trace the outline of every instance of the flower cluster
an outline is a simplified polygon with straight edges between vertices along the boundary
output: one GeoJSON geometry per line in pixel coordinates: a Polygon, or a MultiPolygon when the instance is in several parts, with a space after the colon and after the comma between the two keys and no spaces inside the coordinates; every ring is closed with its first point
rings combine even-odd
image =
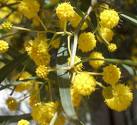
{"type": "MultiPolygon", "coordinates": [[[[43,125],[55,124],[56,125],[62,125],[66,122],[77,122],[77,117],[77,113],[86,112],[85,107],[85,101],[91,101],[90,96],[99,96],[95,93],[103,93],[101,95],[104,99],[104,103],[111,109],[119,112],[128,109],[133,100],[133,94],[132,89],[134,89],[134,85],[129,85],[129,79],[137,81],[134,77],[137,74],[128,70],[132,68],[136,71],[137,61],[136,63],[137,47],[137,38],[135,46],[133,42],[127,45],[133,45],[133,47],[128,49],[128,50],[132,49],[132,52],[124,55],[126,49],[123,45],[123,41],[126,41],[126,34],[121,34],[122,30],[118,31],[124,26],[119,26],[120,18],[123,15],[109,5],[100,3],[94,4],[86,12],[87,5],[86,1],[68,1],[62,2],[58,0],[0,0],[0,16],[1,20],[0,29],[0,80],[1,81],[0,90],[7,89],[11,92],[5,101],[5,104],[9,110],[7,111],[15,113],[21,110],[23,100],[30,109],[30,117],[36,124],[43,125]],[[16,98],[16,94],[22,95],[18,98],[16,98]],[[131,54],[132,56],[130,61],[129,59],[131,54]],[[121,50],[124,48],[124,52],[121,50]]],[[[16,125],[29,125],[32,123],[26,120],[21,117],[16,125]]],[[[128,39],[131,38],[129,34],[128,39]]],[[[80,117],[83,115],[78,115],[80,117]]]]}

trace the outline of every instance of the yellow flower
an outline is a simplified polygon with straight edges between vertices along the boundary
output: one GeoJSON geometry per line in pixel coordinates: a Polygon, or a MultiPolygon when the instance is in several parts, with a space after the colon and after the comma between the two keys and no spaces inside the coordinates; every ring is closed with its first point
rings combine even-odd
{"type": "Polygon", "coordinates": [[[44,65],[39,65],[36,70],[36,75],[41,78],[46,79],[48,74],[48,68],[44,65]]]}
{"type": "Polygon", "coordinates": [[[91,93],[95,91],[96,83],[96,81],[93,76],[92,77],[89,73],[85,72],[80,72],[82,73],[79,73],[75,76],[73,81],[72,82],[73,85],[72,86],[74,90],[78,92],[78,94],[85,96],[87,96],[91,94],[91,93]]]}
{"type": "Polygon", "coordinates": [[[109,53],[110,52],[115,52],[117,49],[117,47],[115,43],[110,43],[108,46],[109,53]]]}
{"type": "Polygon", "coordinates": [[[30,125],[29,121],[22,119],[19,121],[18,121],[17,125],[30,125]]]}
{"type": "Polygon", "coordinates": [[[108,65],[110,66],[106,66],[103,70],[103,78],[106,83],[113,85],[117,83],[120,78],[121,74],[121,72],[119,68],[117,66],[113,65],[108,65]]]}
{"type": "Polygon", "coordinates": [[[60,45],[60,39],[58,38],[50,42],[51,47],[56,48],[54,49],[58,49],[60,45]]]}
{"type": "Polygon", "coordinates": [[[26,17],[30,19],[36,16],[39,11],[40,7],[39,2],[38,4],[37,0],[22,0],[19,5],[18,8],[19,11],[26,17]]]}
{"type": "Polygon", "coordinates": [[[100,31],[102,38],[109,42],[112,41],[113,36],[114,34],[112,30],[108,28],[104,27],[101,27],[100,31]]]}
{"type": "Polygon", "coordinates": [[[57,16],[60,20],[64,20],[67,21],[72,18],[73,18],[75,11],[74,12],[73,8],[70,3],[66,2],[59,4],[56,9],[56,12],[57,16]]]}
{"type": "Polygon", "coordinates": [[[118,14],[115,10],[108,9],[104,10],[102,13],[101,11],[100,18],[100,22],[103,27],[112,28],[114,28],[117,24],[118,26],[119,19],[120,19],[118,14]]]}
{"type": "Polygon", "coordinates": [[[103,95],[105,99],[105,103],[106,103],[108,107],[112,109],[121,112],[119,111],[123,111],[125,110],[129,107],[133,99],[133,94],[128,86],[122,84],[118,84],[112,87],[108,87],[103,90],[103,95]]]}
{"type": "Polygon", "coordinates": [[[90,58],[93,59],[93,60],[89,61],[89,63],[93,68],[97,69],[104,64],[104,61],[102,60],[96,60],[97,59],[104,59],[103,55],[102,54],[102,53],[94,51],[94,53],[93,51],[90,55],[90,58]],[[95,59],[95,60],[94,60],[94,59],[95,59]]]}
{"type": "Polygon", "coordinates": [[[0,53],[5,53],[9,48],[9,46],[7,42],[3,40],[0,40],[0,53]]]}
{"type": "Polygon", "coordinates": [[[48,51],[48,45],[46,39],[47,38],[36,37],[34,41],[31,40],[27,42],[25,42],[25,49],[30,57],[35,63],[37,65],[48,65],[50,62],[50,55],[48,51]]]}
{"type": "MultiPolygon", "coordinates": [[[[83,64],[81,63],[75,66],[74,67],[74,71],[81,71],[83,66],[83,64]]],[[[75,56],[74,62],[75,64],[81,61],[81,59],[77,56],[75,56]]],[[[71,59],[69,57],[68,59],[68,65],[70,65],[70,63],[71,59]]]]}
{"type": "Polygon", "coordinates": [[[32,113],[31,114],[33,118],[33,120],[37,121],[39,124],[46,125],[44,124],[48,125],[50,122],[55,113],[56,111],[57,113],[58,103],[56,102],[49,102],[47,103],[39,103],[35,104],[32,108],[32,113]]]}
{"type": "MultiPolygon", "coordinates": [[[[82,18],[83,17],[79,16],[75,11],[73,18],[70,19],[70,24],[71,22],[72,27],[77,28],[77,27],[80,22],[82,18]]],[[[86,22],[84,22],[81,28],[81,30],[83,30],[87,28],[88,26],[86,22]]]]}
{"type": "Polygon", "coordinates": [[[83,52],[87,52],[93,50],[96,46],[96,40],[94,34],[90,32],[86,32],[88,33],[84,33],[80,34],[78,42],[78,48],[83,52]]]}
{"type": "Polygon", "coordinates": [[[82,96],[78,93],[76,89],[73,88],[75,87],[71,87],[70,91],[71,95],[72,105],[73,103],[74,107],[79,107],[81,102],[82,96]]]}
{"type": "Polygon", "coordinates": [[[11,97],[10,97],[6,100],[6,104],[9,109],[9,110],[14,111],[16,111],[18,107],[18,103],[15,98],[11,97]]]}
{"type": "Polygon", "coordinates": [[[2,25],[2,29],[6,30],[10,30],[11,29],[13,25],[8,21],[7,21],[3,23],[2,23],[1,27],[2,25]]]}
{"type": "MultiPolygon", "coordinates": [[[[27,80],[29,81],[21,82],[20,84],[16,85],[15,91],[17,92],[21,92],[25,90],[29,90],[32,86],[32,84],[33,84],[31,80],[27,80]]],[[[21,80],[29,79],[29,78],[33,76],[29,73],[25,71],[16,76],[19,77],[16,79],[21,80]]]]}

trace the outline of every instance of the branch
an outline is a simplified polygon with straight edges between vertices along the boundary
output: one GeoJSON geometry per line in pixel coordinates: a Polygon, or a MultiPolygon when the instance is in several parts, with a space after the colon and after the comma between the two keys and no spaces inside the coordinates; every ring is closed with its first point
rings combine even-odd
{"type": "Polygon", "coordinates": [[[0,116],[0,123],[5,121],[16,122],[22,119],[31,120],[32,118],[30,113],[26,114],[20,115],[6,116],[0,116]]]}
{"type": "Polygon", "coordinates": [[[74,34],[74,44],[73,45],[71,59],[70,66],[73,67],[74,63],[74,61],[76,53],[78,41],[78,35],[83,24],[91,12],[92,10],[92,5],[90,5],[85,15],[84,17],[83,15],[83,17],[78,25],[78,26],[74,34]]]}
{"type": "Polygon", "coordinates": [[[91,60],[98,60],[107,62],[117,64],[124,64],[132,66],[137,67],[137,62],[129,60],[125,60],[115,59],[106,58],[104,59],[90,58],[87,58],[83,59],[79,62],[75,64],[75,66],[80,64],[81,63],[87,62],[91,60]]]}

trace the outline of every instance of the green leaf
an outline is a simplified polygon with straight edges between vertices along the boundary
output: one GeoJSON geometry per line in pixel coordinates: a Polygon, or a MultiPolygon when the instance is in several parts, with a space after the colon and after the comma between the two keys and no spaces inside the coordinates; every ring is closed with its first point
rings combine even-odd
{"type": "MultiPolygon", "coordinates": [[[[77,116],[71,101],[70,90],[70,73],[65,70],[58,70],[57,73],[58,78],[59,90],[61,102],[62,106],[64,110],[64,111],[69,118],[75,120],[77,119],[77,116]]],[[[68,55],[68,51],[64,51],[63,53],[59,53],[62,52],[64,50],[65,50],[67,49],[63,46],[62,48],[61,46],[58,52],[59,54],[57,56],[57,62],[58,64],[56,65],[58,69],[59,68],[67,66],[67,60],[60,60],[60,57],[62,57],[66,58],[68,55]],[[62,61],[61,63],[59,62],[62,61]]]]}
{"type": "Polygon", "coordinates": [[[123,64],[122,66],[127,70],[129,74],[134,76],[135,74],[136,76],[137,72],[133,67],[123,64]]]}
{"type": "MultiPolygon", "coordinates": [[[[60,88],[59,89],[61,101],[63,108],[65,112],[70,119],[76,120],[77,118],[77,116],[73,107],[71,100],[70,92],[70,88],[68,87],[67,86],[68,83],[70,83],[70,80],[61,79],[59,80],[60,84],[60,88]]],[[[64,74],[67,75],[69,74],[64,74]]]]}
{"type": "Polygon", "coordinates": [[[21,63],[26,60],[27,57],[26,54],[22,54],[20,55],[13,60],[11,61],[6,65],[2,68],[0,70],[0,82],[2,82],[13,70],[19,66],[20,66],[21,63]]]}
{"type": "Polygon", "coordinates": [[[124,19],[128,21],[128,22],[133,24],[137,26],[137,16],[136,16],[132,14],[127,13],[125,14],[126,13],[121,13],[120,16],[124,19]]]}

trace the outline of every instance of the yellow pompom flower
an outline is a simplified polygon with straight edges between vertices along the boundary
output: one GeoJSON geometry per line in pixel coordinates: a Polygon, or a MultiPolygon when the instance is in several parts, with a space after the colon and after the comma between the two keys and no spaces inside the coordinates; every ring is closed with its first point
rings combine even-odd
{"type": "Polygon", "coordinates": [[[29,121],[22,119],[19,121],[18,121],[17,125],[30,125],[29,121]]]}
{"type": "Polygon", "coordinates": [[[82,96],[78,93],[76,89],[73,88],[75,87],[71,87],[70,91],[71,95],[71,100],[74,107],[79,107],[81,102],[82,96]]]}
{"type": "Polygon", "coordinates": [[[107,83],[113,85],[117,83],[120,78],[121,74],[121,72],[119,68],[115,65],[114,65],[110,64],[112,65],[107,66],[104,68],[103,69],[103,80],[107,83]]]}
{"type": "Polygon", "coordinates": [[[115,43],[110,43],[108,46],[109,53],[110,52],[115,52],[117,49],[117,47],[115,43]]]}
{"type": "MultiPolygon", "coordinates": [[[[21,82],[20,84],[16,85],[15,91],[17,92],[21,92],[25,90],[30,90],[33,84],[31,80],[27,80],[29,81],[21,82]]],[[[33,76],[29,73],[25,71],[17,75],[17,79],[19,80],[23,80],[28,79],[33,76]]]]}
{"type": "Polygon", "coordinates": [[[93,51],[90,55],[91,61],[89,61],[89,64],[95,69],[97,69],[104,64],[104,59],[103,61],[104,58],[102,54],[102,53],[94,51],[94,53],[93,51]],[[98,59],[102,59],[103,60],[98,60],[98,59]],[[92,59],[93,59],[93,60],[92,61],[92,59]],[[94,61],[94,59],[95,59],[95,60],[94,61]],[[96,61],[96,59],[97,59],[97,60],[96,61]]]}
{"type": "Polygon", "coordinates": [[[106,103],[108,107],[112,109],[121,112],[119,111],[123,111],[127,109],[130,105],[133,99],[133,94],[128,86],[122,84],[118,84],[112,87],[108,87],[104,88],[103,93],[103,95],[105,99],[105,103],[106,103]]]}
{"type": "Polygon", "coordinates": [[[18,6],[18,8],[19,12],[20,12],[26,17],[30,19],[36,16],[39,11],[40,7],[40,6],[37,0],[22,0],[18,6]]]}
{"type": "Polygon", "coordinates": [[[36,70],[36,75],[41,78],[46,79],[48,74],[48,68],[44,65],[39,65],[36,70]]]}
{"type": "MultiPolygon", "coordinates": [[[[80,22],[82,18],[81,16],[80,16],[75,12],[74,16],[72,16],[74,17],[69,20],[72,26],[72,27],[77,28],[77,27],[80,22]]],[[[84,22],[81,28],[81,30],[83,30],[87,28],[88,26],[86,22],[84,22]]]]}
{"type": "MultiPolygon", "coordinates": [[[[74,71],[81,71],[83,66],[83,64],[81,63],[79,64],[75,66],[74,66],[73,70],[74,68],[74,71]]],[[[82,60],[77,56],[75,56],[74,63],[75,64],[80,62],[82,60]]],[[[68,65],[70,65],[71,58],[68,58],[68,65]]]]}
{"type": "Polygon", "coordinates": [[[11,29],[13,25],[8,21],[7,21],[3,23],[2,23],[1,27],[2,25],[2,29],[6,30],[10,30],[11,29]]]}
{"type": "Polygon", "coordinates": [[[18,107],[18,103],[15,98],[11,97],[10,97],[6,100],[6,104],[9,110],[14,111],[16,111],[18,107]]]}
{"type": "Polygon", "coordinates": [[[73,85],[72,86],[74,90],[78,92],[78,94],[85,96],[87,96],[94,92],[95,90],[96,85],[96,81],[93,76],[92,77],[89,73],[85,72],[80,72],[82,73],[79,73],[75,76],[73,81],[72,82],[73,85]]]}
{"type": "Polygon", "coordinates": [[[56,12],[57,16],[60,20],[64,20],[67,21],[72,18],[73,18],[75,11],[74,12],[73,8],[70,3],[66,2],[59,4],[56,9],[56,12]]]}
{"type": "Polygon", "coordinates": [[[109,29],[116,27],[114,26],[118,25],[119,19],[120,19],[118,14],[115,10],[109,9],[107,9],[103,11],[100,13],[100,24],[104,27],[111,28],[109,29]]]}
{"type": "Polygon", "coordinates": [[[60,45],[60,43],[61,43],[59,38],[56,39],[50,42],[51,47],[56,48],[54,49],[58,49],[60,45]]]}
{"type": "Polygon", "coordinates": [[[50,62],[50,55],[48,51],[48,44],[46,38],[36,37],[34,41],[32,40],[25,42],[25,49],[30,57],[35,63],[37,65],[48,65],[50,62]]]}
{"type": "Polygon", "coordinates": [[[114,34],[112,30],[108,28],[104,27],[101,27],[100,29],[100,33],[103,39],[104,39],[109,42],[111,42],[114,34]]]}
{"type": "Polygon", "coordinates": [[[44,125],[48,125],[53,117],[55,113],[56,111],[57,113],[58,103],[56,102],[49,102],[47,103],[39,103],[35,104],[32,108],[32,113],[31,113],[33,120],[34,120],[39,124],[44,125]]]}
{"type": "Polygon", "coordinates": [[[5,53],[9,48],[9,46],[7,42],[3,40],[0,40],[0,53],[5,53]]]}
{"type": "Polygon", "coordinates": [[[85,33],[80,34],[78,42],[78,48],[83,52],[87,52],[93,50],[96,46],[96,42],[95,35],[93,33],[89,32],[85,33]]]}

